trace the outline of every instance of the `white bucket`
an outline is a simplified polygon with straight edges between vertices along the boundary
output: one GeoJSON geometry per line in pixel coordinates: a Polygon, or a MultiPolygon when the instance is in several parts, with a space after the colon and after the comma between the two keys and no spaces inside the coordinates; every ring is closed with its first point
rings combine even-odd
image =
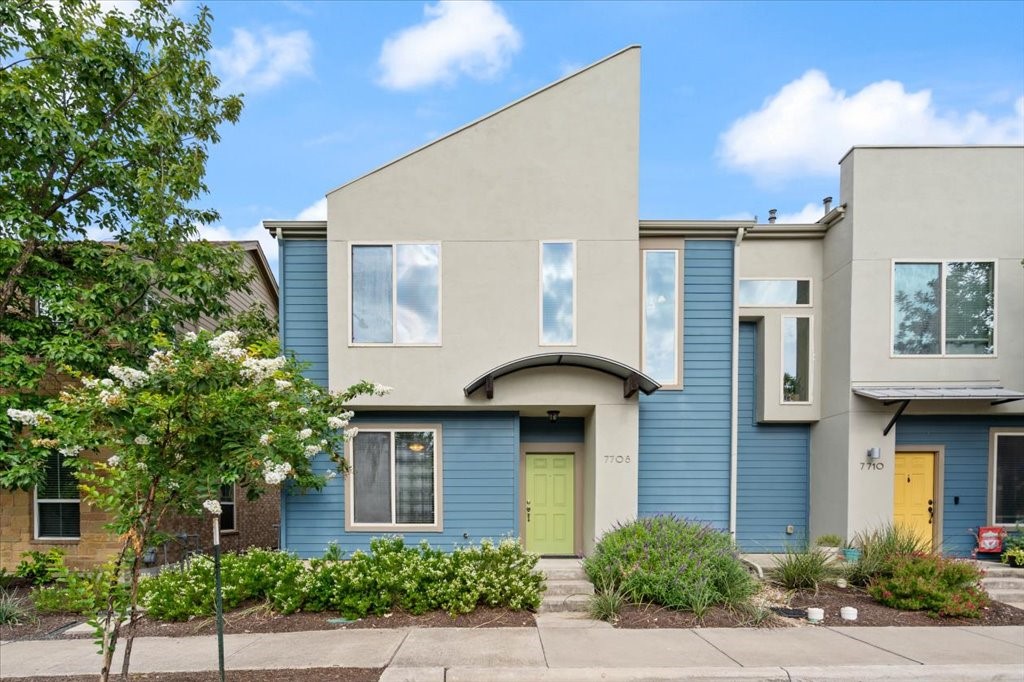
{"type": "Polygon", "coordinates": [[[824,609],[815,607],[809,607],[807,610],[807,618],[810,623],[818,623],[822,621],[824,617],[824,609]]]}
{"type": "Polygon", "coordinates": [[[846,579],[842,578],[838,578],[836,582],[836,587],[844,589],[848,587],[848,583],[846,579]]]}
{"type": "Polygon", "coordinates": [[[841,619],[849,621],[853,621],[857,620],[857,615],[858,613],[856,607],[842,607],[840,611],[841,619]]]}

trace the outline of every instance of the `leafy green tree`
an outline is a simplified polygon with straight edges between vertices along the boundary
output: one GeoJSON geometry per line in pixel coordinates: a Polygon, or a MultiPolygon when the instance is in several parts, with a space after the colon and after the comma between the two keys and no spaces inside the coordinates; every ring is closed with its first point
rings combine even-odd
{"type": "MultiPolygon", "coordinates": [[[[28,408],[38,403],[41,384],[67,367],[94,375],[112,364],[133,364],[145,358],[154,332],[169,333],[182,324],[227,313],[226,294],[245,287],[249,279],[241,252],[197,240],[197,226],[217,220],[217,213],[196,206],[207,189],[203,181],[209,146],[219,140],[218,126],[239,119],[242,98],[217,94],[219,83],[205,57],[210,47],[211,15],[202,7],[190,22],[171,14],[168,0],[143,0],[134,12],[103,12],[95,0],[5,0],[0,3],[0,366],[0,408],[28,408]]],[[[10,445],[12,433],[0,428],[0,450],[10,445]]],[[[12,481],[25,488],[34,478],[12,481]]]]}
{"type": "Polygon", "coordinates": [[[176,346],[164,341],[148,358],[144,369],[112,365],[104,378],[85,378],[50,401],[44,410],[8,409],[7,418],[19,425],[20,437],[49,452],[60,452],[62,462],[77,474],[82,501],[106,512],[112,520],[108,527],[123,540],[112,580],[114,589],[123,566],[131,562],[128,605],[117,603],[118,590],[111,589],[105,618],[96,624],[103,641],[103,679],[107,678],[125,611],[128,617],[123,673],[126,677],[137,616],[138,585],[142,556],[163,517],[168,513],[201,514],[203,507],[217,512],[220,486],[238,483],[253,499],[269,488],[287,483],[298,490],[319,489],[329,480],[347,469],[343,443],[357,432],[347,426],[353,414],[344,405],[359,395],[385,395],[391,389],[363,381],[338,394],[329,394],[301,375],[299,364],[279,355],[273,342],[242,347],[239,333],[230,330],[215,337],[206,332],[186,335],[176,346]]]}

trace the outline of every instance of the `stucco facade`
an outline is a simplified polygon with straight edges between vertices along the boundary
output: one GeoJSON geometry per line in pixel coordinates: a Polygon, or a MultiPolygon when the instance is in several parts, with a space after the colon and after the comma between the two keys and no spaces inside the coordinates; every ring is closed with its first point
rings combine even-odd
{"type": "Polygon", "coordinates": [[[312,557],[337,540],[346,551],[368,546],[369,538],[397,531],[442,547],[508,534],[545,553],[583,554],[614,524],[647,514],[672,513],[697,518],[733,533],[742,549],[751,552],[781,551],[827,532],[846,536],[895,520],[897,451],[930,446],[934,469],[931,539],[955,552],[970,551],[952,529],[968,522],[975,526],[990,522],[996,486],[987,440],[991,431],[1024,426],[1024,400],[914,400],[883,436],[899,405],[854,394],[865,387],[1003,387],[1003,398],[1024,398],[1024,148],[855,148],[841,161],[841,196],[811,225],[755,224],[753,221],[638,219],[639,48],[628,48],[329,193],[327,221],[265,221],[280,242],[284,344],[310,363],[310,376],[337,390],[363,378],[396,387],[386,399],[361,399],[354,422],[362,430],[347,454],[355,464],[348,481],[334,481],[321,494],[283,495],[282,546],[312,557]],[[975,357],[893,355],[894,263],[982,262],[994,272],[995,352],[985,347],[975,357]],[[547,243],[571,252],[571,337],[545,344],[548,300],[547,243]],[[555,496],[566,496],[564,529],[571,535],[555,552],[537,539],[539,466],[567,467],[555,496]],[[427,302],[408,303],[402,248],[423,249],[430,255],[427,302]],[[411,342],[400,332],[403,295],[407,303],[426,315],[428,334],[411,342]],[[407,440],[428,453],[418,466],[431,478],[415,485],[394,472],[413,456],[402,450],[407,440]],[[954,433],[921,442],[929,423],[924,415],[944,414],[954,433]],[[400,498],[414,494],[427,503],[423,522],[411,522],[400,498]],[[531,368],[506,373],[520,360],[531,368]]]}

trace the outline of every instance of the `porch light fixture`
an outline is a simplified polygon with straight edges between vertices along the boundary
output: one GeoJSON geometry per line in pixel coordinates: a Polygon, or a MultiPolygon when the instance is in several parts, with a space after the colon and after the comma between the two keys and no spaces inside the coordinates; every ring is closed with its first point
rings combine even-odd
{"type": "Polygon", "coordinates": [[[425,445],[420,442],[412,442],[407,446],[410,451],[417,453],[423,452],[425,449],[425,445]]]}
{"type": "Polygon", "coordinates": [[[559,410],[548,410],[547,413],[550,422],[552,423],[557,422],[560,412],[559,410]]]}
{"type": "Polygon", "coordinates": [[[867,455],[868,459],[873,460],[877,460],[881,458],[881,451],[879,447],[872,447],[867,450],[867,455]]]}

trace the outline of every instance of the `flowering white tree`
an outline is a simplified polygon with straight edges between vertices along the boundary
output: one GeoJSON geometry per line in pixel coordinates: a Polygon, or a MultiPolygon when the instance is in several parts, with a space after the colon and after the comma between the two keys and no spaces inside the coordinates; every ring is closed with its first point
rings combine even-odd
{"type": "Polygon", "coordinates": [[[239,334],[229,331],[217,336],[188,334],[176,346],[162,339],[144,369],[112,366],[106,378],[82,378],[81,385],[63,392],[43,410],[7,410],[8,418],[23,425],[20,452],[0,453],[0,466],[8,458],[22,467],[35,466],[40,477],[45,473],[46,453],[58,449],[65,465],[76,472],[82,500],[110,514],[109,528],[123,540],[112,580],[116,582],[122,567],[131,566],[127,604],[118,604],[116,585],[112,583],[103,627],[103,679],[107,680],[123,614],[128,616],[123,674],[127,673],[137,615],[138,583],[143,552],[167,512],[201,514],[204,507],[213,514],[220,509],[216,493],[223,484],[239,484],[254,499],[271,487],[288,483],[299,490],[321,489],[329,479],[347,470],[343,444],[356,433],[348,424],[353,415],[344,405],[359,395],[384,395],[391,389],[365,381],[332,395],[301,375],[299,363],[279,355],[273,342],[241,348],[239,334]],[[330,464],[313,466],[317,458],[330,464]],[[43,453],[26,460],[26,453],[43,453]]]}

